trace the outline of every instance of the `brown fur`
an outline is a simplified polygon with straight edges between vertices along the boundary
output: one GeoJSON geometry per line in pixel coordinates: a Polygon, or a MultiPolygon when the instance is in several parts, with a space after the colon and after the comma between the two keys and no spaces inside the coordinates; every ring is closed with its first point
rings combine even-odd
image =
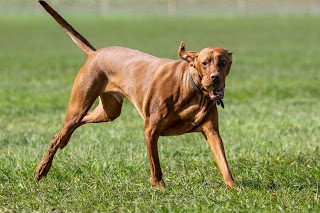
{"type": "Polygon", "coordinates": [[[139,51],[121,47],[108,47],[96,50],[57,13],[45,2],[40,0],[41,5],[54,17],[76,43],[87,55],[87,60],[77,75],[75,79],[68,107],[62,128],[52,140],[48,150],[36,170],[36,179],[39,180],[48,173],[57,150],[66,146],[74,130],[83,124],[113,121],[120,115],[123,99],[126,98],[132,102],[144,120],[144,130],[150,165],[151,177],[150,181],[153,186],[164,188],[158,153],[157,142],[160,136],[178,135],[193,132],[201,132],[205,137],[211,149],[226,185],[231,188],[235,185],[226,160],[223,144],[219,132],[216,101],[224,97],[210,95],[211,99],[198,93],[190,84],[191,76],[198,87],[206,94],[210,93],[203,88],[214,84],[216,92],[223,90],[225,83],[225,79],[229,72],[232,63],[231,54],[226,49],[215,47],[209,47],[197,52],[185,51],[183,42],[181,42],[178,52],[182,60],[175,60],[158,58],[139,51]],[[91,112],[87,112],[98,97],[99,105],[91,112]]]}

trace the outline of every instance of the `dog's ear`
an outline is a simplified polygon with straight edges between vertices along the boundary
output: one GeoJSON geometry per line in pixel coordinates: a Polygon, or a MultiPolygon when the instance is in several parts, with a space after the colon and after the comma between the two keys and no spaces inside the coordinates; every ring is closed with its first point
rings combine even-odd
{"type": "Polygon", "coordinates": [[[182,59],[190,63],[193,62],[194,62],[194,60],[198,57],[198,53],[194,51],[185,51],[185,45],[183,41],[181,41],[178,51],[178,53],[181,59],[182,59]]]}
{"type": "Polygon", "coordinates": [[[227,72],[227,76],[229,74],[232,63],[232,55],[233,53],[227,50],[227,52],[230,62],[230,66],[227,72]]]}
{"type": "Polygon", "coordinates": [[[232,56],[233,52],[228,51],[228,54],[230,62],[232,63],[232,56]]]}

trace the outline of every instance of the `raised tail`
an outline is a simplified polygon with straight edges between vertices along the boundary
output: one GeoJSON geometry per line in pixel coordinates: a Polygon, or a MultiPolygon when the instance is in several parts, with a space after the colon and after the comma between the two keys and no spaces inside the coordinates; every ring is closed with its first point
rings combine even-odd
{"type": "Polygon", "coordinates": [[[39,2],[50,15],[58,22],[71,38],[81,49],[86,55],[88,55],[96,50],[83,36],[79,33],[65,20],[49,5],[43,0],[39,0],[39,2]]]}

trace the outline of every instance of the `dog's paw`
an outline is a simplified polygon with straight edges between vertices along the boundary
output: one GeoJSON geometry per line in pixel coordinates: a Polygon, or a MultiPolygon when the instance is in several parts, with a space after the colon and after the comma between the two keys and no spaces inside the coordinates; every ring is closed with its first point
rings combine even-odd
{"type": "Polygon", "coordinates": [[[44,167],[41,165],[39,165],[36,169],[35,178],[38,182],[44,175],[45,177],[44,167]]]}
{"type": "Polygon", "coordinates": [[[239,187],[233,182],[229,182],[231,183],[226,183],[226,187],[229,189],[235,190],[239,192],[241,191],[240,187],[239,187]]]}
{"type": "Polygon", "coordinates": [[[43,176],[46,176],[49,171],[52,164],[52,161],[50,161],[46,163],[45,163],[42,161],[41,161],[36,169],[36,173],[35,178],[38,182],[43,176]]]}
{"type": "Polygon", "coordinates": [[[157,181],[159,180],[155,180],[151,178],[150,177],[150,181],[151,185],[157,188],[161,189],[165,189],[166,188],[165,184],[163,180],[157,181]]]}

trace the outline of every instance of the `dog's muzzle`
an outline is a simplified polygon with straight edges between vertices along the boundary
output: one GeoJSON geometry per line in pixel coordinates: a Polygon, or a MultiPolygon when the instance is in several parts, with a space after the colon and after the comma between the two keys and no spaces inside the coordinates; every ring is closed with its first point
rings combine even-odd
{"type": "Polygon", "coordinates": [[[217,91],[217,88],[219,88],[220,80],[221,82],[221,77],[220,73],[217,72],[215,73],[210,74],[210,78],[211,82],[212,82],[210,86],[204,88],[209,92],[209,96],[211,100],[219,100],[223,99],[224,95],[224,86],[223,89],[221,91],[217,91]]]}

